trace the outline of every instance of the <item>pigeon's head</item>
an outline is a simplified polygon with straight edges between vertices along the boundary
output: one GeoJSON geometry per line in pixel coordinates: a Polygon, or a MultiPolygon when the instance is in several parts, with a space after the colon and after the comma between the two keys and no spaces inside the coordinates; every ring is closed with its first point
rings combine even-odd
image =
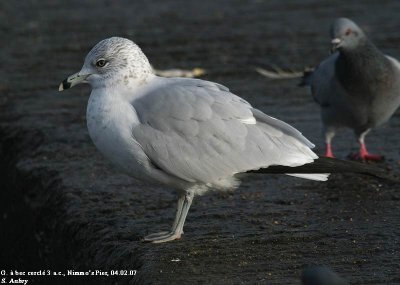
{"type": "Polygon", "coordinates": [[[330,35],[331,34],[332,51],[350,49],[356,48],[359,44],[361,42],[366,38],[361,28],[357,26],[354,22],[349,19],[345,18],[339,18],[334,21],[331,27],[330,35]]]}
{"type": "Polygon", "coordinates": [[[79,72],[72,75],[65,79],[60,85],[59,90],[67,89],[81,83],[88,83],[94,88],[96,88],[116,83],[127,84],[141,80],[152,73],[152,69],[146,57],[138,46],[130,40],[118,37],[112,37],[101,41],[93,47],[86,57],[82,68],[79,72]]]}
{"type": "Polygon", "coordinates": [[[302,284],[303,285],[349,285],[349,283],[344,279],[339,276],[334,272],[328,268],[324,266],[310,266],[304,270],[301,276],[302,284]]]}

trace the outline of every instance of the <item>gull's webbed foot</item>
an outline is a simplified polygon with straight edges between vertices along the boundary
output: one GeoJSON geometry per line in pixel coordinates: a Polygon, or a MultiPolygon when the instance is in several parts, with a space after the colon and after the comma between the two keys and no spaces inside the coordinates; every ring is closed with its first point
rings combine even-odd
{"type": "Polygon", "coordinates": [[[176,232],[172,232],[164,231],[162,232],[156,233],[148,235],[144,237],[143,241],[148,242],[157,243],[161,243],[170,241],[178,239],[182,238],[181,237],[181,233],[176,232]]]}

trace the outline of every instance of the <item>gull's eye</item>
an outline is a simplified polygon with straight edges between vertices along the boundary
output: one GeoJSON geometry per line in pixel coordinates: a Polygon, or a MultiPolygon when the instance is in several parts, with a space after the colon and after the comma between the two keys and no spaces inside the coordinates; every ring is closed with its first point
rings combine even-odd
{"type": "Polygon", "coordinates": [[[97,59],[96,66],[99,67],[104,67],[106,64],[107,63],[105,59],[99,59],[98,61],[97,59]]]}

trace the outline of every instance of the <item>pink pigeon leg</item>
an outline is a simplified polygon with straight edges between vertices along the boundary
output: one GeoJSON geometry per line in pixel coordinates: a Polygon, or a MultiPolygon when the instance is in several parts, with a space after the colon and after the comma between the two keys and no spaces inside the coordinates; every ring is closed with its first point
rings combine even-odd
{"type": "Polygon", "coordinates": [[[331,142],[334,136],[335,136],[336,130],[332,127],[325,127],[324,125],[323,134],[324,132],[325,142],[325,150],[324,157],[334,158],[334,157],[331,146],[331,142]]]}
{"type": "Polygon", "coordinates": [[[334,158],[334,156],[332,152],[331,145],[330,143],[326,143],[326,147],[324,157],[333,158],[334,158]]]}

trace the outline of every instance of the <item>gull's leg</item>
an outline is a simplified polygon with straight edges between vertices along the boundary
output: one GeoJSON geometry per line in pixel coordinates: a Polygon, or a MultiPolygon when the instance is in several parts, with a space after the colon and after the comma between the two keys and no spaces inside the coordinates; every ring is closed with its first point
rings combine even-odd
{"type": "Polygon", "coordinates": [[[185,198],[185,195],[180,195],[180,196],[177,203],[176,213],[174,221],[170,231],[164,231],[148,235],[144,238],[146,242],[147,239],[151,239],[167,235],[174,231],[175,227],[176,228],[179,218],[181,214],[185,198]]]}
{"type": "Polygon", "coordinates": [[[144,237],[144,241],[156,243],[160,243],[178,239],[180,238],[183,231],[183,226],[188,212],[194,197],[194,191],[188,191],[181,196],[178,201],[176,216],[172,228],[170,232],[163,232],[149,235],[144,237]]]}
{"type": "Polygon", "coordinates": [[[182,210],[180,214],[180,217],[176,222],[175,220],[174,225],[176,223],[176,229],[181,235],[183,232],[183,227],[189,210],[193,200],[194,196],[194,192],[192,190],[191,192],[186,194],[185,197],[185,201],[183,205],[182,210]]]}
{"type": "Polygon", "coordinates": [[[178,221],[180,216],[181,216],[182,210],[184,206],[185,198],[186,200],[185,194],[184,194],[180,196],[178,200],[176,212],[175,218],[172,226],[172,230],[174,230],[177,226],[178,221]]]}
{"type": "Polygon", "coordinates": [[[328,129],[324,129],[325,143],[325,150],[324,157],[334,158],[334,157],[331,146],[331,142],[333,138],[335,135],[335,130],[330,128],[328,129]]]}
{"type": "Polygon", "coordinates": [[[360,147],[359,151],[358,153],[354,153],[349,155],[349,158],[353,160],[359,160],[364,162],[367,161],[373,161],[378,162],[384,160],[384,158],[382,155],[370,154],[367,150],[365,142],[365,136],[369,133],[370,129],[367,130],[358,135],[358,140],[360,147]]]}

